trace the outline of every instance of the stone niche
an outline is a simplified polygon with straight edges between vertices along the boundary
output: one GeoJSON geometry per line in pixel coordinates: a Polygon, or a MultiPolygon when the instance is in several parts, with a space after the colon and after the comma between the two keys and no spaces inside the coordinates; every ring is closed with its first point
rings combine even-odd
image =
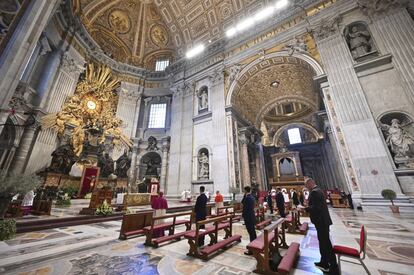
{"type": "Polygon", "coordinates": [[[407,114],[400,112],[391,112],[380,117],[379,122],[384,138],[386,145],[388,146],[389,152],[395,165],[395,172],[401,186],[403,193],[414,198],[414,127],[412,118],[407,114]]]}
{"type": "Polygon", "coordinates": [[[378,56],[378,51],[373,39],[371,32],[369,30],[368,25],[364,22],[353,22],[344,28],[344,36],[352,56],[354,60],[358,62],[366,60],[376,56],[378,56]]]}

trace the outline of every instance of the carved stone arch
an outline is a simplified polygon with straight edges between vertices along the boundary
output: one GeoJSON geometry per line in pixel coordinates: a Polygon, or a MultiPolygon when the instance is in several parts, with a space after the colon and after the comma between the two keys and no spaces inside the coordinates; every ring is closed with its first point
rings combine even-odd
{"type": "Polygon", "coordinates": [[[315,138],[319,139],[320,138],[320,134],[319,133],[315,128],[308,124],[304,123],[291,123],[284,125],[277,130],[273,138],[273,143],[276,147],[277,146],[277,142],[281,136],[284,131],[288,129],[297,127],[299,128],[303,128],[309,131],[313,134],[315,138]]]}
{"type": "Polygon", "coordinates": [[[240,71],[235,79],[230,84],[229,92],[228,92],[226,100],[226,106],[231,106],[232,99],[238,80],[246,74],[251,68],[260,63],[275,57],[294,57],[306,62],[314,71],[317,77],[318,76],[325,74],[324,70],[317,60],[306,54],[302,53],[295,52],[291,54],[287,51],[281,51],[266,55],[266,57],[264,60],[259,58],[259,57],[250,63],[246,66],[240,71]]]}
{"type": "Polygon", "coordinates": [[[376,120],[377,122],[381,122],[382,119],[387,116],[394,114],[401,114],[407,117],[410,121],[414,121],[413,117],[414,116],[409,113],[405,111],[399,110],[390,110],[386,111],[377,115],[376,120]]]}

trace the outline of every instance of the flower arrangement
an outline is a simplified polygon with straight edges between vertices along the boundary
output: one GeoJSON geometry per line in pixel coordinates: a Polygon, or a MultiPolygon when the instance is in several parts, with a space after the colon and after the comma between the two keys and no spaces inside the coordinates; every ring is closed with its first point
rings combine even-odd
{"type": "Polygon", "coordinates": [[[104,201],[101,205],[96,211],[96,215],[108,215],[112,214],[113,211],[111,206],[108,204],[106,200],[104,200],[104,201]]]}

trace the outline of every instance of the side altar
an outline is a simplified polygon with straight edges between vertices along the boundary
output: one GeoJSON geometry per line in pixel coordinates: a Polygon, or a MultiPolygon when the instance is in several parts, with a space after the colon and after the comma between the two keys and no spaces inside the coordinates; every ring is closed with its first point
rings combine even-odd
{"type": "Polygon", "coordinates": [[[299,152],[293,151],[282,150],[281,152],[271,155],[273,167],[274,177],[273,181],[269,184],[274,188],[279,187],[283,189],[284,188],[288,190],[294,188],[300,190],[304,188],[304,178],[302,170],[299,152]]]}

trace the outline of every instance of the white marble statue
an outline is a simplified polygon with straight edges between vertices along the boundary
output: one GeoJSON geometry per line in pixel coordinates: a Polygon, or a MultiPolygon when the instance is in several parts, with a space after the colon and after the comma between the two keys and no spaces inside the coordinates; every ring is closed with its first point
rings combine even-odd
{"type": "Polygon", "coordinates": [[[381,124],[381,128],[386,131],[386,142],[390,147],[391,151],[395,154],[395,159],[408,158],[410,153],[410,145],[414,144],[414,137],[409,133],[402,128],[407,125],[402,125],[398,119],[391,119],[391,125],[381,124]]]}
{"type": "Polygon", "coordinates": [[[207,155],[203,152],[199,155],[198,159],[199,165],[199,170],[198,179],[208,179],[209,177],[209,160],[207,155]]]}
{"type": "Polygon", "coordinates": [[[349,46],[353,57],[355,59],[364,55],[370,52],[372,47],[371,42],[371,37],[370,33],[366,30],[359,29],[357,26],[352,26],[351,28],[347,28],[346,31],[347,32],[345,35],[348,41],[349,46]]]}
{"type": "Polygon", "coordinates": [[[207,109],[208,107],[208,91],[205,89],[204,89],[200,91],[198,96],[199,100],[199,110],[207,109]]]}

